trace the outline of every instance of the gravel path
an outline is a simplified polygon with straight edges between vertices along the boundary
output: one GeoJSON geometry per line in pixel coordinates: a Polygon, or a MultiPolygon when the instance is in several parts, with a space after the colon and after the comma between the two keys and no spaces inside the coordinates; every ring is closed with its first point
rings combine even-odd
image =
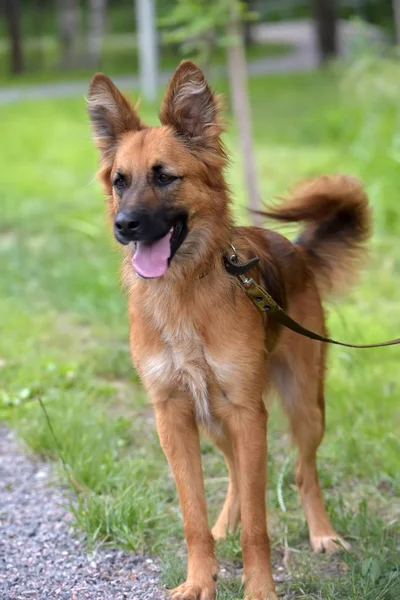
{"type": "Polygon", "coordinates": [[[83,543],[75,536],[71,526],[71,516],[67,509],[67,495],[52,482],[52,470],[51,465],[33,460],[25,455],[10,431],[0,425],[0,600],[164,600],[166,596],[158,585],[159,569],[152,559],[116,550],[101,549],[92,554],[87,554],[83,543]]]}

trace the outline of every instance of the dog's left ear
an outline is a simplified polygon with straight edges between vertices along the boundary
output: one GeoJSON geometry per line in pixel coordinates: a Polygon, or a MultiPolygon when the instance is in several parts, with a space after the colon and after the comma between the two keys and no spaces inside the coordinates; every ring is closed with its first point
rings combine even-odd
{"type": "Polygon", "coordinates": [[[189,148],[195,151],[204,149],[219,151],[219,137],[223,129],[219,111],[220,103],[218,98],[211,90],[200,68],[188,59],[181,62],[170,81],[163,100],[159,116],[162,124],[172,126],[181,138],[185,141],[189,148]]]}

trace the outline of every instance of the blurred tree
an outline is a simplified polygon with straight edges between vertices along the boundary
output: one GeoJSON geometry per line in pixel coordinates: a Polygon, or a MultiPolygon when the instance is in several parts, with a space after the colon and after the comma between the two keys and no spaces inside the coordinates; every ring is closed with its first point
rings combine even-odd
{"type": "Polygon", "coordinates": [[[42,43],[42,24],[43,26],[42,13],[43,4],[42,0],[35,0],[33,5],[34,9],[33,19],[32,20],[32,25],[37,44],[36,54],[34,64],[34,68],[38,70],[42,68],[44,63],[44,55],[42,43]]]}
{"type": "Polygon", "coordinates": [[[100,65],[101,59],[101,54],[105,31],[107,12],[107,0],[88,0],[88,30],[87,45],[88,61],[90,66],[97,67],[100,65]]]}
{"type": "Polygon", "coordinates": [[[336,0],[313,0],[312,5],[317,37],[318,46],[321,63],[325,62],[333,57],[337,55],[337,11],[336,0]]]}
{"type": "Polygon", "coordinates": [[[394,19],[393,16],[396,0],[363,0],[363,14],[366,20],[384,27],[389,31],[393,32],[394,19]]]}
{"type": "MultiPolygon", "coordinates": [[[[250,19],[245,19],[243,23],[243,27],[244,41],[246,47],[250,45],[253,41],[252,36],[252,23],[250,19]]],[[[245,8],[246,13],[249,14],[253,11],[255,3],[254,0],[243,0],[243,4],[245,8]]]]}
{"type": "MultiPolygon", "coordinates": [[[[167,17],[162,20],[162,24],[170,29],[166,37],[170,41],[180,43],[184,52],[193,54],[195,52],[199,63],[209,64],[212,49],[216,46],[227,47],[227,56],[232,104],[235,117],[239,131],[241,150],[249,208],[253,211],[260,210],[260,197],[257,178],[252,137],[251,118],[251,113],[248,93],[246,61],[244,47],[243,23],[252,16],[247,10],[246,3],[239,0],[177,0],[175,6],[167,17]]],[[[260,220],[257,214],[252,213],[253,222],[257,224],[260,220]]]]}
{"type": "Polygon", "coordinates": [[[229,9],[227,29],[228,37],[228,60],[231,92],[234,114],[238,125],[245,181],[248,197],[248,205],[252,213],[252,219],[255,225],[260,225],[260,216],[256,213],[261,207],[252,135],[251,118],[251,111],[248,92],[246,60],[244,46],[243,23],[240,3],[233,0],[230,4],[229,9]]]}
{"type": "Polygon", "coordinates": [[[154,0],[135,0],[136,9],[138,45],[139,65],[140,82],[142,93],[148,100],[152,101],[156,100],[158,79],[158,58],[157,37],[155,11],[155,5],[154,0]]]}
{"type": "Polygon", "coordinates": [[[80,36],[81,14],[79,0],[58,0],[58,24],[61,47],[61,64],[63,68],[71,68],[77,65],[78,60],[78,56],[80,36]]]}
{"type": "Polygon", "coordinates": [[[395,26],[396,42],[399,46],[400,44],[400,0],[392,0],[393,4],[394,22],[395,26]]]}
{"type": "Polygon", "coordinates": [[[22,42],[20,20],[21,17],[20,4],[19,0],[4,0],[4,9],[9,38],[10,48],[10,69],[12,73],[19,73],[23,71],[23,61],[22,42]]]}

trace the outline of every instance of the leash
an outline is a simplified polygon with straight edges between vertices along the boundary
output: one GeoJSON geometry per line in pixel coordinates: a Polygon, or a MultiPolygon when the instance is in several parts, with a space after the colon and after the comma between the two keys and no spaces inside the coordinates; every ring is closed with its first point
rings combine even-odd
{"type": "Polygon", "coordinates": [[[351,344],[338,341],[318,334],[304,327],[288,315],[283,309],[272,297],[269,293],[252,278],[247,276],[246,273],[259,265],[259,258],[255,257],[245,262],[240,261],[236,250],[234,246],[230,243],[231,254],[223,256],[225,267],[228,273],[235,276],[239,281],[242,288],[253,303],[262,314],[267,313],[275,320],[285,327],[303,336],[322,342],[353,348],[373,348],[389,346],[400,344],[400,338],[384,342],[366,345],[351,344]]]}

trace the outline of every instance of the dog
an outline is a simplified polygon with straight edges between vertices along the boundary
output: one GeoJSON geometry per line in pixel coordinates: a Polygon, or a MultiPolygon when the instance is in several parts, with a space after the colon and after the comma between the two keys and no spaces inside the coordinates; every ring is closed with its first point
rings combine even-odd
{"type": "Polygon", "coordinates": [[[241,261],[257,256],[261,262],[249,273],[292,317],[308,328],[326,336],[322,298],[345,291],[355,280],[370,232],[370,211],[363,187],[356,179],[344,176],[323,176],[299,185],[290,196],[272,206],[267,215],[281,221],[301,224],[301,232],[294,244],[276,232],[257,227],[236,227],[232,219],[230,192],[223,173],[228,160],[221,136],[224,130],[220,99],[212,91],[201,70],[191,61],[182,61],[172,77],[159,110],[160,126],[148,127],[141,120],[137,111],[104,74],[96,74],[91,83],[87,106],[100,156],[99,178],[104,189],[115,238],[124,246],[123,281],[129,297],[130,344],[133,362],[154,407],[160,442],[174,476],[181,505],[188,556],[187,581],[171,592],[173,600],[211,600],[216,596],[217,568],[213,543],[240,527],[246,599],[275,599],[266,516],[267,410],[264,398],[273,390],[279,394],[298,450],[296,479],[308,526],[312,550],[329,553],[349,545],[335,532],[325,510],[316,467],[316,453],[324,433],[324,383],[327,346],[285,329],[266,315],[262,315],[245,294],[237,278],[227,272],[222,258],[233,244],[241,261]],[[212,531],[208,524],[199,441],[199,429],[204,430],[223,454],[230,475],[225,503],[212,531]]]}

